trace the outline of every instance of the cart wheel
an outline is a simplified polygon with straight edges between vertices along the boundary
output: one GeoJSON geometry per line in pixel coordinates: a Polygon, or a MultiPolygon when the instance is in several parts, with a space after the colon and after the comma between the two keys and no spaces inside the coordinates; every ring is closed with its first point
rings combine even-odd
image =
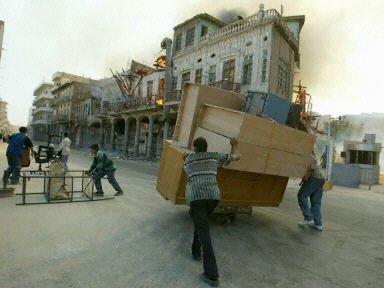
{"type": "Polygon", "coordinates": [[[230,222],[235,222],[236,218],[236,214],[235,213],[231,213],[227,215],[229,216],[227,217],[230,222]]]}
{"type": "Polygon", "coordinates": [[[223,215],[223,216],[221,220],[221,224],[224,225],[230,222],[230,221],[227,215],[223,215]]]}

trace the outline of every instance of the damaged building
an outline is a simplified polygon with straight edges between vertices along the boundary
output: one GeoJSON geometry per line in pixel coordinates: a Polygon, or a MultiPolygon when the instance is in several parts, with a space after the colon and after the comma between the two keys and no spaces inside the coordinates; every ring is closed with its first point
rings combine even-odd
{"type": "Polygon", "coordinates": [[[113,149],[117,148],[123,153],[136,156],[144,155],[150,158],[159,155],[163,140],[171,137],[175,127],[175,123],[184,83],[189,82],[213,86],[247,95],[248,91],[268,92],[291,101],[293,86],[293,74],[300,66],[299,42],[301,30],[305,20],[304,16],[283,17],[275,9],[265,10],[261,4],[259,11],[253,15],[228,24],[206,13],[199,14],[174,27],[173,40],[163,39],[162,46],[166,55],[157,59],[154,71],[148,68],[144,77],[141,69],[137,69],[135,61],[127,73],[119,74],[121,80],[116,79],[122,92],[127,98],[123,105],[118,104],[112,111],[103,117],[103,125],[108,125],[109,140],[102,138],[103,142],[116,142],[120,145],[109,145],[113,149]],[[136,87],[134,91],[125,86],[136,87]]]}
{"type": "Polygon", "coordinates": [[[163,140],[171,138],[175,127],[177,113],[184,83],[189,82],[212,86],[237,92],[245,96],[250,91],[255,91],[274,94],[291,102],[294,72],[300,67],[299,43],[301,30],[304,24],[305,16],[283,17],[276,9],[264,10],[264,6],[260,5],[259,10],[254,14],[231,23],[226,23],[206,13],[199,14],[174,27],[173,39],[165,38],[161,43],[164,54],[157,58],[152,68],[134,61],[126,71],[113,72],[113,77],[97,81],[77,76],[73,79],[62,80],[67,73],[58,74],[53,76],[54,87],[51,92],[54,97],[54,110],[50,125],[55,134],[60,135],[65,131],[69,131],[76,146],[84,146],[92,142],[98,142],[105,149],[129,156],[151,158],[158,157],[161,153],[163,140]]]}

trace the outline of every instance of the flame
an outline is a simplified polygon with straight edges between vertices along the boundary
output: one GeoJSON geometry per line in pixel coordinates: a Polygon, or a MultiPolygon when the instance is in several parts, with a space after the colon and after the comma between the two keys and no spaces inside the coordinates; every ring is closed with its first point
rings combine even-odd
{"type": "Polygon", "coordinates": [[[158,106],[163,106],[164,105],[164,101],[162,97],[157,99],[156,98],[155,104],[158,106]]]}
{"type": "Polygon", "coordinates": [[[166,56],[164,55],[160,55],[162,56],[157,57],[154,64],[152,65],[160,69],[164,69],[165,68],[166,60],[166,56]]]}

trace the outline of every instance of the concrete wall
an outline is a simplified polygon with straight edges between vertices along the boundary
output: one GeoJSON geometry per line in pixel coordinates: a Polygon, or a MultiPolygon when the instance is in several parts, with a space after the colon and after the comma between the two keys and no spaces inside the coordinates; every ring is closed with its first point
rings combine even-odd
{"type": "Polygon", "coordinates": [[[272,37],[270,65],[269,78],[268,85],[269,83],[269,92],[282,97],[290,101],[292,97],[292,90],[294,71],[295,66],[294,59],[294,52],[287,42],[282,36],[280,32],[279,33],[275,27],[272,31],[272,37]],[[280,88],[278,84],[279,72],[279,67],[282,61],[285,64],[289,72],[288,76],[289,82],[289,88],[286,92],[280,88]]]}
{"type": "Polygon", "coordinates": [[[332,167],[332,181],[334,185],[344,186],[345,187],[358,188],[360,184],[361,172],[359,167],[353,165],[347,164],[335,163],[332,167]]]}

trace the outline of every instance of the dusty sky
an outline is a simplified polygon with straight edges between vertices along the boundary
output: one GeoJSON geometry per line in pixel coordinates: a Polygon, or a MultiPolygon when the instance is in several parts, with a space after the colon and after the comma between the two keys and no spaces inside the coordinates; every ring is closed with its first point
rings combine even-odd
{"type": "MultiPolygon", "coordinates": [[[[159,1],[153,0],[130,1],[126,0],[0,0],[0,19],[5,21],[4,51],[0,67],[0,96],[9,103],[9,120],[15,124],[26,124],[29,108],[33,100],[33,91],[41,81],[50,79],[53,72],[64,71],[97,79],[110,75],[109,68],[120,69],[132,58],[150,64],[160,51],[160,42],[165,36],[172,37],[172,28],[186,19],[204,11],[218,17],[223,10],[235,9],[245,17],[257,12],[259,4],[264,1],[246,0],[163,0],[159,1]]],[[[300,73],[296,78],[304,81],[314,99],[314,110],[323,113],[336,115],[365,112],[383,112],[384,96],[380,84],[383,80],[384,59],[381,55],[384,50],[384,18],[381,13],[384,9],[384,1],[330,0],[272,0],[264,2],[266,9],[275,8],[280,10],[280,4],[284,5],[284,16],[306,14],[306,20],[301,37],[301,59],[302,65],[300,73]]]]}

